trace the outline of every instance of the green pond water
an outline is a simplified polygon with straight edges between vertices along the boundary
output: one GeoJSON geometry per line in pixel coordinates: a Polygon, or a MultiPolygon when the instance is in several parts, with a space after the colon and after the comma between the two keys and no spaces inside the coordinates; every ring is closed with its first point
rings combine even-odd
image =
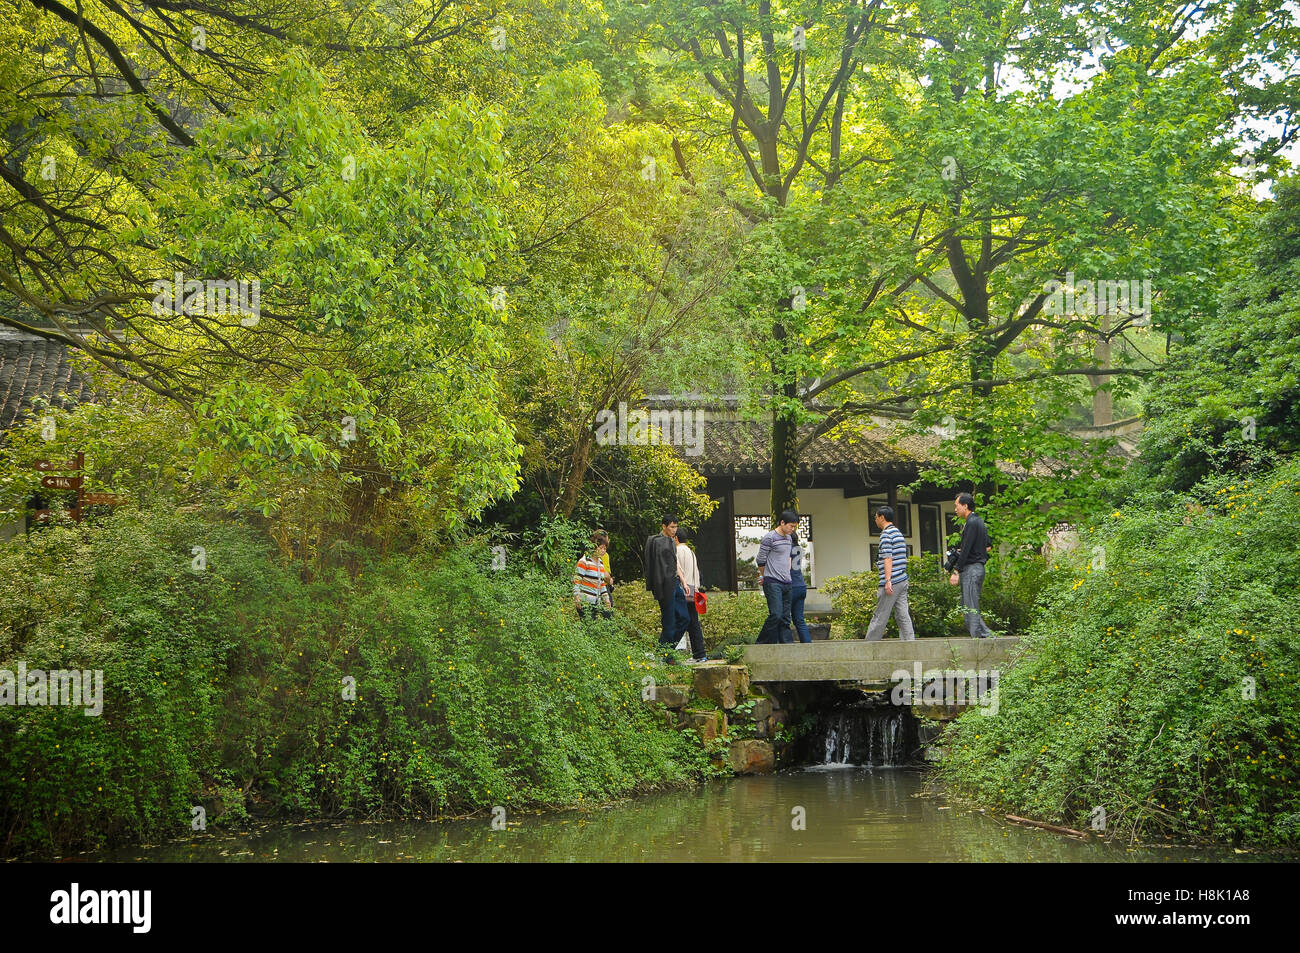
{"type": "Polygon", "coordinates": [[[244,834],[207,832],[173,843],[86,855],[87,860],[239,862],[460,861],[474,862],[585,861],[953,861],[1190,862],[1252,859],[1234,852],[1167,847],[1138,848],[1079,841],[1049,832],[1016,826],[922,793],[923,774],[916,769],[833,766],[714,782],[699,788],[636,799],[607,808],[547,814],[506,814],[507,829],[493,830],[490,817],[440,822],[321,822],[310,824],[273,823],[244,834]]]}

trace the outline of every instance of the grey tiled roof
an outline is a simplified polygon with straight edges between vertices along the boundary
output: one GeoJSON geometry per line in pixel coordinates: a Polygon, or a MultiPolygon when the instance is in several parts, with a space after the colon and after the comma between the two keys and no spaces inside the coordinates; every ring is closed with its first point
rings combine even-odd
{"type": "Polygon", "coordinates": [[[69,407],[90,398],[90,381],[73,367],[68,348],[63,344],[14,329],[0,328],[0,431],[10,430],[23,416],[31,413],[34,399],[43,398],[54,406],[69,407]]]}
{"type": "MultiPolygon", "coordinates": [[[[883,434],[864,430],[841,428],[834,436],[822,435],[803,445],[815,428],[810,424],[799,428],[799,444],[803,449],[799,456],[799,472],[803,474],[819,473],[912,472],[924,462],[920,446],[907,449],[888,445],[883,434]]],[[[707,420],[704,424],[704,452],[698,457],[684,456],[685,460],[704,474],[768,474],[770,469],[771,425],[767,421],[734,420],[707,420]]]]}

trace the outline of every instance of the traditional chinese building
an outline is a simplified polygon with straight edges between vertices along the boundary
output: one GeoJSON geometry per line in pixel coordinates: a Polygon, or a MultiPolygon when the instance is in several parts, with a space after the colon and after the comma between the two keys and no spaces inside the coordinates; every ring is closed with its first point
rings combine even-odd
{"type": "MultiPolygon", "coordinates": [[[[44,405],[67,409],[90,398],[90,381],[74,367],[68,346],[38,335],[6,327],[0,327],[0,446],[6,441],[8,432],[44,405]]],[[[26,516],[0,523],[0,541],[26,529],[26,516]]],[[[32,501],[32,508],[43,508],[47,501],[39,499],[32,501]]]]}

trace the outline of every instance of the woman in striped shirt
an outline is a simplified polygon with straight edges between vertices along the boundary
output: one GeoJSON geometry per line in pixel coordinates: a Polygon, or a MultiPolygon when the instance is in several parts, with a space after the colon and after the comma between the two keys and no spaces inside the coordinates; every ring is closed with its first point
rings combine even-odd
{"type": "Polygon", "coordinates": [[[592,535],[593,551],[580,557],[576,564],[574,580],[574,597],[576,610],[580,618],[594,618],[597,612],[607,618],[613,615],[606,582],[611,579],[605,568],[603,559],[608,547],[609,537],[604,531],[598,531],[592,535]]]}

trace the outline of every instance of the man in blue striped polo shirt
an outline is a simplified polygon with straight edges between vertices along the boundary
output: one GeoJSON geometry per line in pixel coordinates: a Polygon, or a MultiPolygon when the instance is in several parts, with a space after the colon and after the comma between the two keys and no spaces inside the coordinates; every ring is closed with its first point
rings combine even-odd
{"type": "Polygon", "coordinates": [[[893,524],[894,512],[891,506],[877,507],[875,522],[880,531],[880,582],[877,606],[865,637],[869,641],[880,640],[883,636],[892,611],[897,622],[900,640],[912,641],[915,637],[908,604],[907,545],[900,531],[893,524]]]}

